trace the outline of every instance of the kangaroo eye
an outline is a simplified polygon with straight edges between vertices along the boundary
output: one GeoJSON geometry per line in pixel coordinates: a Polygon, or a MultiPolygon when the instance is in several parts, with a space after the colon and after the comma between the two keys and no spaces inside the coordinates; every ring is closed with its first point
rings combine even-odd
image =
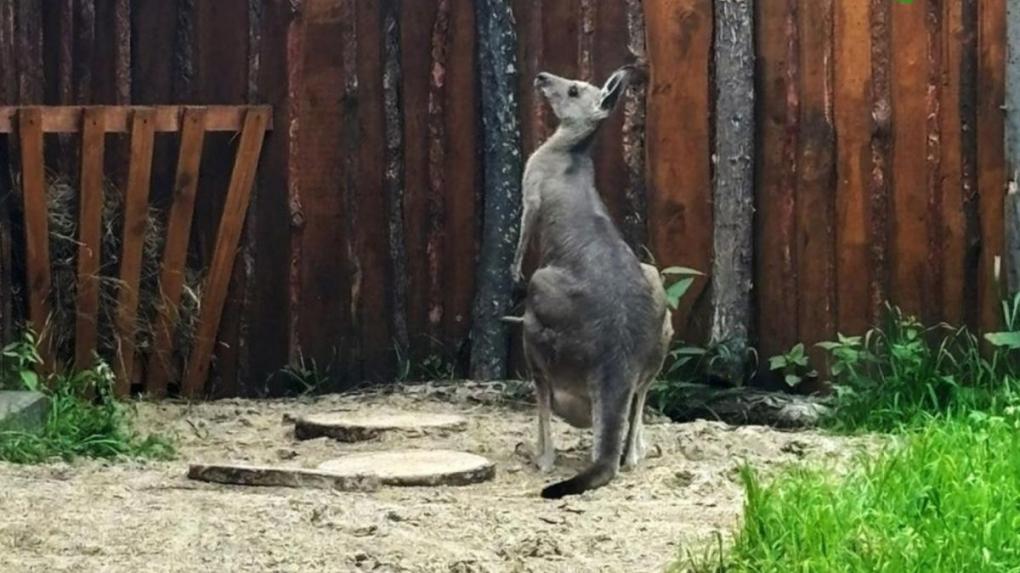
{"type": "Polygon", "coordinates": [[[578,87],[576,85],[572,85],[568,90],[568,96],[571,97],[578,97],[579,93],[578,87]]]}

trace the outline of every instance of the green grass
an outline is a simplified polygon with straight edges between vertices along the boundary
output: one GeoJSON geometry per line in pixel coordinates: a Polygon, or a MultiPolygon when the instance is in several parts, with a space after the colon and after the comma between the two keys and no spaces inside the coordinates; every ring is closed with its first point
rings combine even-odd
{"type": "Polygon", "coordinates": [[[174,446],[168,438],[158,435],[140,436],[132,428],[132,413],[128,406],[115,400],[112,395],[114,376],[108,366],[99,362],[93,369],[54,376],[43,383],[34,373],[33,369],[38,362],[31,336],[24,340],[5,347],[0,362],[0,389],[22,389],[40,391],[48,396],[51,406],[42,432],[0,431],[0,461],[16,463],[42,463],[53,459],[96,458],[135,458],[168,459],[174,455],[174,446]],[[94,399],[86,398],[92,392],[94,399]]]}
{"type": "Polygon", "coordinates": [[[673,567],[677,571],[713,572],[949,572],[1020,571],[1020,405],[1020,297],[1003,306],[1004,331],[984,336],[985,343],[965,329],[939,325],[928,327],[890,307],[886,324],[859,337],[845,337],[820,345],[830,353],[829,365],[836,390],[834,414],[827,420],[828,430],[842,433],[889,432],[895,437],[881,454],[871,459],[861,456],[842,477],[823,467],[793,466],[766,480],[749,467],[741,472],[746,495],[743,523],[730,542],[717,544],[698,555],[686,555],[673,567]]]}
{"type": "Polygon", "coordinates": [[[935,420],[904,433],[904,439],[876,459],[864,460],[843,479],[822,470],[802,468],[790,469],[768,484],[749,468],[742,475],[747,494],[744,524],[726,553],[685,559],[675,567],[677,571],[722,572],[945,572],[1020,571],[1020,447],[1020,418],[1011,412],[1000,417],[980,414],[952,419],[935,420]]]}

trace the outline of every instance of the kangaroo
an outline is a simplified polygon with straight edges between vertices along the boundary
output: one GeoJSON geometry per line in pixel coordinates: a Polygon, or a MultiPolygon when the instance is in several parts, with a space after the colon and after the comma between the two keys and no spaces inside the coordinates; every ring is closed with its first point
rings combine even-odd
{"type": "Polygon", "coordinates": [[[573,478],[545,487],[540,495],[551,500],[601,487],[613,480],[621,466],[633,468],[646,451],[642,435],[642,416],[647,390],[662,366],[673,333],[661,277],[655,267],[642,264],[621,237],[595,187],[591,148],[600,123],[609,116],[625,87],[632,69],[626,66],[613,73],[602,87],[541,72],[534,81],[559,121],[556,131],[528,158],[523,178],[523,209],[521,230],[512,270],[515,280],[522,282],[521,265],[532,236],[538,236],[540,247],[539,266],[527,283],[522,323],[525,360],[535,380],[538,411],[538,437],[534,460],[542,472],[551,471],[555,458],[550,425],[552,411],[574,427],[593,428],[592,464],[573,478]]]}

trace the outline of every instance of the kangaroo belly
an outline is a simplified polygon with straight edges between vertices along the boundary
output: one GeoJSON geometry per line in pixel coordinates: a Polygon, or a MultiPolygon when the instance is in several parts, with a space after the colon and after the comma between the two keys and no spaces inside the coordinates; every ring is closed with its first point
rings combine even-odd
{"type": "Polygon", "coordinates": [[[591,405],[590,398],[586,395],[582,395],[578,392],[570,392],[553,388],[552,405],[553,412],[569,424],[578,428],[590,428],[592,424],[591,405]]]}

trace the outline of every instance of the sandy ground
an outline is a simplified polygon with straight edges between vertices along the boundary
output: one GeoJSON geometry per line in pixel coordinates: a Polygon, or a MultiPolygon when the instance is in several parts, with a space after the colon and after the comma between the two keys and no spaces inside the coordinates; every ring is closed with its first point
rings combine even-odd
{"type": "Polygon", "coordinates": [[[535,423],[533,408],[499,385],[413,386],[394,393],[266,401],[231,400],[191,405],[170,403],[138,405],[141,429],[175,434],[181,456],[174,462],[74,463],[27,467],[0,464],[0,571],[120,571],[384,571],[478,572],[483,571],[660,571],[683,550],[696,551],[719,532],[728,535],[738,520],[743,498],[735,470],[745,460],[762,469],[805,459],[842,466],[862,443],[811,433],[780,432],[760,427],[733,427],[708,421],[677,425],[649,418],[647,438],[655,456],[603,489],[564,501],[544,501],[537,495],[543,485],[576,472],[588,457],[589,433],[554,422],[559,459],[552,475],[541,475],[516,446],[532,442],[535,423]],[[269,463],[309,467],[346,453],[400,447],[443,447],[485,455],[498,465],[494,481],[466,487],[430,488],[386,488],[374,493],[222,486],[190,481],[184,476],[189,461],[269,463]],[[396,409],[465,414],[470,422],[466,431],[425,435],[391,435],[360,444],[341,444],[324,439],[296,442],[285,416],[335,411],[392,412],[396,409]]]}

